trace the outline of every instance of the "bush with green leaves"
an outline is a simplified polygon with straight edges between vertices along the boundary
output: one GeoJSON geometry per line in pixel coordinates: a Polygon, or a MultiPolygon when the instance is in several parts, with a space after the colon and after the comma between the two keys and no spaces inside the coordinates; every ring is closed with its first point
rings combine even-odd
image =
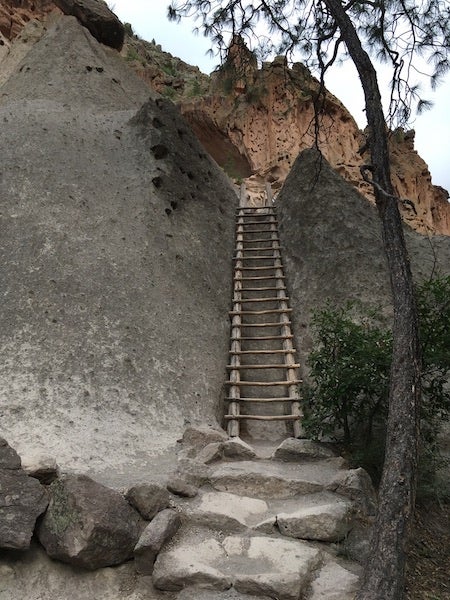
{"type": "MultiPolygon", "coordinates": [[[[311,383],[304,389],[305,433],[315,439],[325,436],[342,443],[355,454],[375,454],[381,461],[388,407],[389,376],[392,347],[392,334],[375,310],[367,312],[353,302],[342,308],[327,307],[315,313],[312,322],[315,346],[309,357],[310,377],[311,383]]],[[[423,360],[422,375],[421,432],[422,459],[427,460],[427,454],[434,457],[437,449],[436,437],[442,422],[448,420],[450,412],[450,276],[434,278],[419,286],[416,293],[423,360]]]]}

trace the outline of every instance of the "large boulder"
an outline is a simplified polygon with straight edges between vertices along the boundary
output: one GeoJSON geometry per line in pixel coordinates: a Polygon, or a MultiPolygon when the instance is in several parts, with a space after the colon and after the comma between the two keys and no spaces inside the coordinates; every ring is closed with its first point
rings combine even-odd
{"type": "Polygon", "coordinates": [[[0,548],[19,550],[25,550],[29,548],[37,518],[44,512],[48,504],[48,497],[45,489],[37,480],[30,477],[22,470],[20,458],[4,439],[0,437],[0,548]]]}
{"type": "Polygon", "coordinates": [[[50,484],[51,498],[49,508],[38,529],[38,537],[49,556],[67,563],[93,570],[102,567],[119,564],[131,558],[140,533],[140,518],[138,514],[119,493],[96,482],[87,476],[81,475],[68,475],[50,484]]]}
{"type": "Polygon", "coordinates": [[[109,9],[106,3],[101,0],[55,0],[55,4],[62,10],[64,14],[76,17],[83,26],[87,28],[92,35],[101,43],[121,51],[123,45],[125,32],[122,24],[115,14],[109,9]]]}

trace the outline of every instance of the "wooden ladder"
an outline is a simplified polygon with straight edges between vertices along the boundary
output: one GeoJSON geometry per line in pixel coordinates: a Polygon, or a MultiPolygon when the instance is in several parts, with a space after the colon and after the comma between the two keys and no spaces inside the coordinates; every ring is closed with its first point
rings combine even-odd
{"type": "Polygon", "coordinates": [[[291,328],[289,300],[282,261],[276,211],[273,206],[254,208],[242,206],[236,212],[236,243],[234,261],[234,278],[233,307],[230,312],[231,328],[230,358],[228,368],[227,395],[228,411],[225,417],[229,436],[240,436],[241,424],[246,427],[249,421],[282,421],[293,424],[291,432],[286,428],[286,435],[302,436],[301,422],[302,414],[300,403],[298,367],[291,328]]]}

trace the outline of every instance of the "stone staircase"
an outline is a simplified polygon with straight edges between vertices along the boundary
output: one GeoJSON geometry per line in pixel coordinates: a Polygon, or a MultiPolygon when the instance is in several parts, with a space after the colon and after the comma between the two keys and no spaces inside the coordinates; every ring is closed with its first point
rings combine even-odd
{"type": "Polygon", "coordinates": [[[182,525],[174,537],[162,548],[150,570],[155,589],[172,593],[177,600],[319,600],[351,600],[358,588],[360,565],[348,557],[354,554],[361,555],[366,542],[368,524],[375,509],[375,496],[368,476],[362,469],[348,470],[344,461],[324,445],[302,439],[288,438],[268,457],[265,446],[251,447],[238,437],[230,438],[218,430],[206,427],[200,435],[187,432],[177,475],[196,487],[196,495],[189,497],[176,497],[173,507],[180,516],[182,525]]]}

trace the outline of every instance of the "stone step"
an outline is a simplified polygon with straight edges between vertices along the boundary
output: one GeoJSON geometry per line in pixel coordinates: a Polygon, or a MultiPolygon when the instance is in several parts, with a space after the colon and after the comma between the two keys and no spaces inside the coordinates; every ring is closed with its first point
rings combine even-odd
{"type": "Polygon", "coordinates": [[[271,460],[233,462],[220,464],[213,469],[210,478],[211,485],[217,490],[257,498],[288,498],[300,494],[308,494],[322,491],[330,486],[345,465],[344,459],[339,457],[299,464],[295,463],[279,463],[271,460]]]}
{"type": "Polygon", "coordinates": [[[156,588],[165,591],[180,591],[189,586],[199,586],[210,590],[224,591],[232,588],[240,593],[267,596],[281,600],[297,600],[307,589],[313,573],[322,564],[322,554],[320,550],[304,542],[260,535],[250,536],[229,535],[225,537],[219,534],[213,535],[205,529],[203,535],[197,530],[185,529],[171,544],[158,555],[153,572],[153,582],[156,588]]]}
{"type": "Polygon", "coordinates": [[[280,533],[287,537],[308,540],[335,542],[342,540],[348,533],[352,524],[352,514],[353,504],[348,500],[329,491],[280,500],[265,500],[223,492],[208,492],[202,494],[193,501],[187,502],[180,502],[178,507],[185,520],[197,525],[220,531],[235,532],[244,532],[249,529],[265,533],[280,533]]]}

